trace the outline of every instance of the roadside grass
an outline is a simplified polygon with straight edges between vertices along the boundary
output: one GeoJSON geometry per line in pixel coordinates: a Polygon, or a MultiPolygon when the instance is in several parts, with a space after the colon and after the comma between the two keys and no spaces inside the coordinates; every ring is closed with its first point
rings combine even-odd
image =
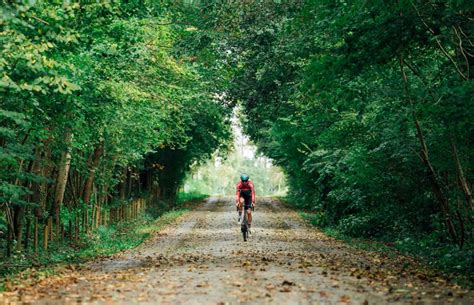
{"type": "Polygon", "coordinates": [[[135,221],[126,223],[122,222],[114,226],[104,226],[99,228],[97,234],[94,235],[95,239],[89,241],[93,242],[81,251],[80,255],[84,257],[95,257],[103,255],[107,256],[125,250],[135,248],[148,238],[150,235],[159,231],[165,226],[171,223],[179,217],[186,213],[188,209],[178,209],[165,212],[159,218],[154,219],[147,214],[145,214],[135,221]]]}
{"type": "Polygon", "coordinates": [[[159,231],[186,213],[188,209],[181,208],[164,212],[153,211],[162,215],[157,218],[153,218],[150,213],[144,213],[136,219],[132,221],[123,221],[113,225],[106,226],[102,226],[90,234],[83,234],[78,242],[73,244],[58,244],[52,243],[48,251],[41,251],[36,255],[18,255],[14,256],[8,261],[3,262],[3,267],[0,271],[0,292],[10,289],[12,285],[16,285],[34,275],[36,277],[46,277],[55,274],[62,267],[73,264],[74,265],[84,263],[95,258],[106,257],[125,250],[137,247],[151,235],[159,231]]]}
{"type": "Polygon", "coordinates": [[[184,203],[198,201],[208,198],[210,196],[207,194],[205,194],[197,192],[179,192],[176,200],[178,205],[183,205],[184,203]]]}

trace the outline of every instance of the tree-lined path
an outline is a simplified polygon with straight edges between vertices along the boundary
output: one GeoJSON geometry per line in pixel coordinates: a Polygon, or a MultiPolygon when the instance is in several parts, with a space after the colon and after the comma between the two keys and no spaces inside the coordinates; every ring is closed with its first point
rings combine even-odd
{"type": "Polygon", "coordinates": [[[62,0],[29,1],[3,0],[0,6],[0,296],[44,303],[84,302],[143,303],[352,303],[356,304],[411,303],[470,303],[474,285],[474,153],[474,0],[409,0],[387,1],[347,0],[112,0],[90,1],[62,0]],[[255,184],[257,196],[284,196],[292,212],[271,199],[259,199],[251,243],[242,243],[231,199],[213,199],[186,213],[182,203],[219,194],[235,194],[235,182],[245,172],[255,184]],[[379,253],[356,250],[323,235],[317,228],[331,235],[378,249],[379,253]],[[243,138],[233,136],[237,128],[255,148],[245,150],[243,138]],[[49,272],[58,264],[70,265],[57,276],[49,272]],[[430,267],[431,272],[414,262],[415,257],[430,267]],[[303,223],[296,211],[314,227],[303,223]],[[77,269],[78,263],[95,261],[77,269]],[[160,230],[184,214],[175,224],[160,230]],[[113,256],[100,263],[94,259],[113,256]]]}
{"type": "Polygon", "coordinates": [[[63,274],[28,284],[20,289],[10,300],[18,300],[28,304],[72,304],[78,302],[89,304],[251,304],[411,304],[473,304],[474,295],[436,275],[423,270],[414,260],[404,257],[389,258],[385,256],[354,249],[325,235],[303,222],[300,217],[277,201],[266,198],[259,201],[255,215],[254,228],[249,243],[242,242],[231,198],[211,198],[158,233],[137,248],[118,254],[113,257],[87,264],[77,269],[69,268],[63,274]]]}

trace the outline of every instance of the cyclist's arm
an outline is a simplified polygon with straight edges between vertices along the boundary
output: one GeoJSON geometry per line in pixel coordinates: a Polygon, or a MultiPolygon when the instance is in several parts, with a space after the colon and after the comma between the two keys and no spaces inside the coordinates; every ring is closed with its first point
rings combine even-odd
{"type": "Polygon", "coordinates": [[[239,182],[236,186],[236,204],[240,203],[239,202],[240,196],[240,184],[239,182]]]}
{"type": "Polygon", "coordinates": [[[255,204],[255,190],[253,182],[250,184],[251,189],[251,193],[252,203],[255,204]]]}

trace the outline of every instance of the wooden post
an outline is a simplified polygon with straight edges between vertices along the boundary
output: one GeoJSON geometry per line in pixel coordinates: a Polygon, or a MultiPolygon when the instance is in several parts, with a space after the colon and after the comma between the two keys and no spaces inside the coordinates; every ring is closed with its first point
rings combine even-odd
{"type": "Polygon", "coordinates": [[[50,233],[49,232],[49,218],[48,220],[44,227],[43,244],[43,248],[46,252],[48,248],[48,241],[50,233]]]}
{"type": "Polygon", "coordinates": [[[91,230],[93,230],[97,227],[96,223],[97,213],[97,207],[95,202],[92,206],[91,213],[91,230]]]}
{"type": "Polygon", "coordinates": [[[39,218],[35,217],[34,228],[34,253],[37,253],[38,251],[38,240],[39,230],[38,223],[38,219],[39,218]]]}
{"type": "Polygon", "coordinates": [[[101,208],[99,210],[99,214],[98,225],[101,226],[99,225],[104,225],[105,209],[101,208]]]}

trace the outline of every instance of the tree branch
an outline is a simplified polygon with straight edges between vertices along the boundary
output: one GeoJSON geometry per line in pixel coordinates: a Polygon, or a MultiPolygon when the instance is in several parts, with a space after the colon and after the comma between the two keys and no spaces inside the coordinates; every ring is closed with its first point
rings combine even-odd
{"type": "Polygon", "coordinates": [[[432,33],[435,40],[441,51],[451,62],[454,66],[459,75],[465,80],[469,79],[459,68],[456,62],[443,46],[438,38],[435,34],[435,31],[426,23],[418,9],[415,4],[411,1],[410,2],[411,4],[415,10],[418,16],[429,32],[432,33]]]}

